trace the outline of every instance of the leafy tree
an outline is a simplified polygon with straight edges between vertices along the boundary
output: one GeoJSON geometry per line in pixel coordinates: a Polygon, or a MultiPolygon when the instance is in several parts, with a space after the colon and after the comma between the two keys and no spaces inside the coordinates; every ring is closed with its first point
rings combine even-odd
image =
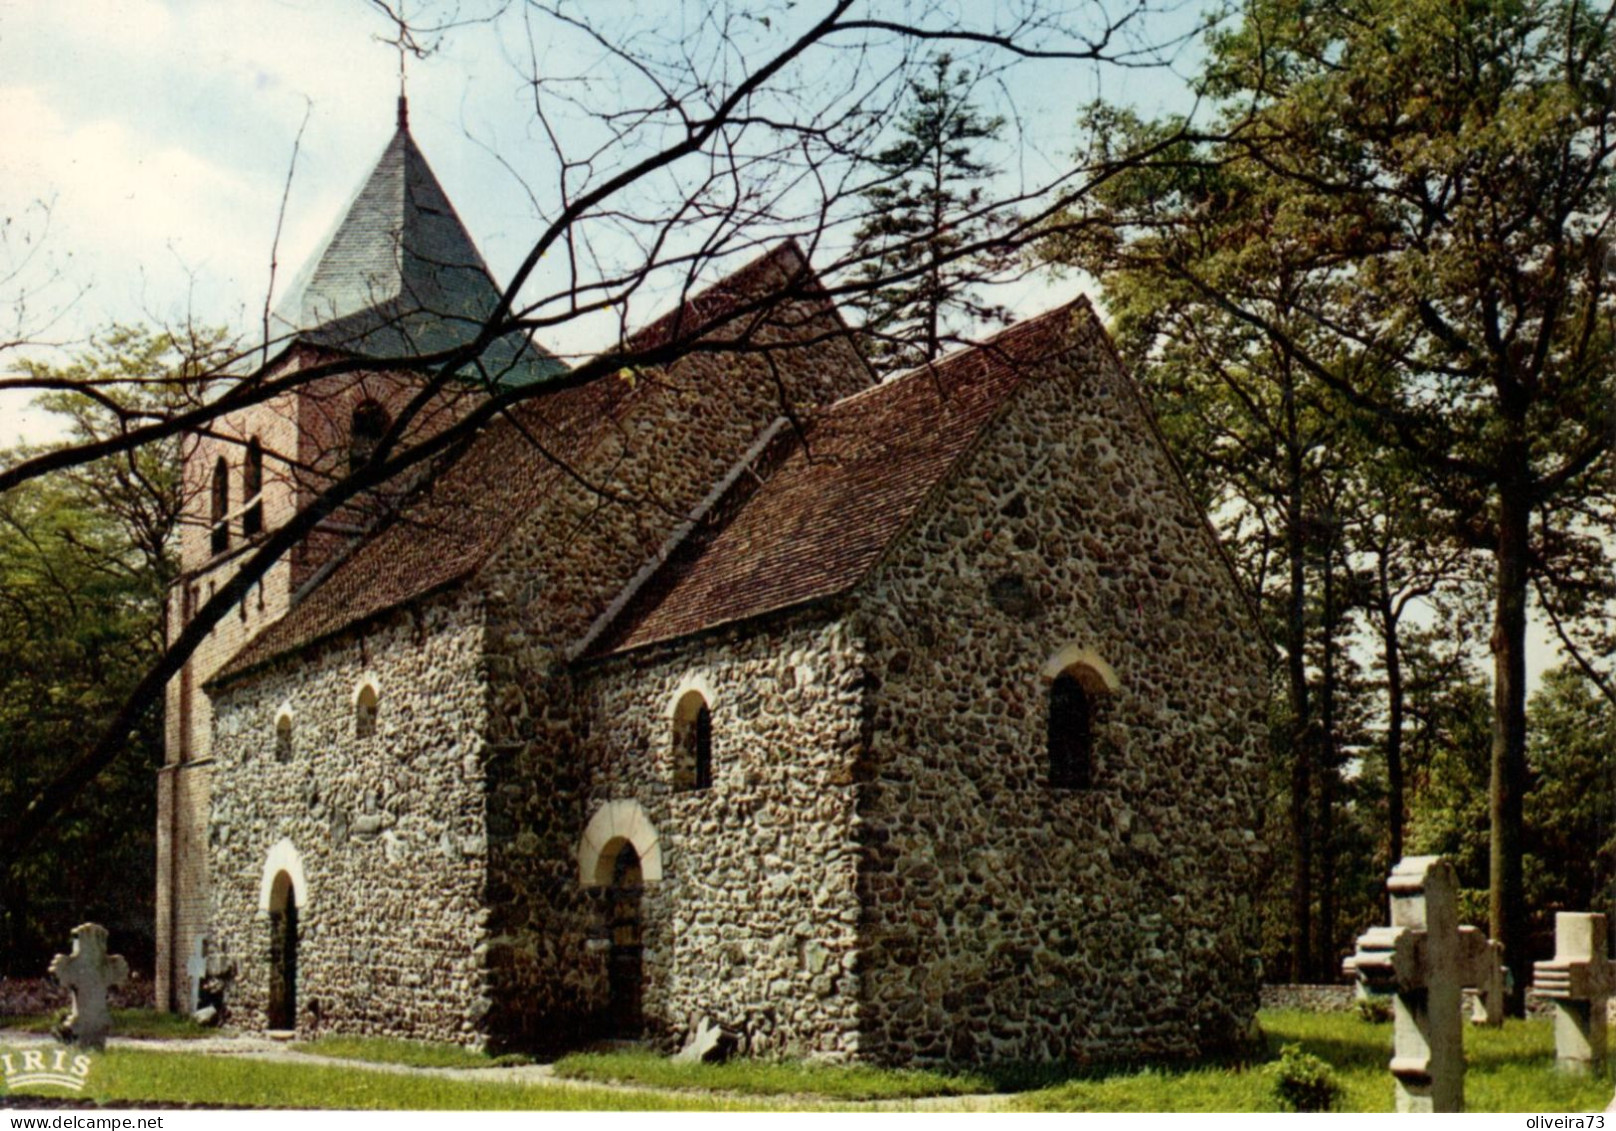
{"type": "Polygon", "coordinates": [[[1535,913],[1533,927],[1541,945],[1547,945],[1555,911],[1616,912],[1616,708],[1579,670],[1569,665],[1550,671],[1529,705],[1533,727],[1529,755],[1534,780],[1525,800],[1528,857],[1526,873],[1529,902],[1535,913]]]}
{"type": "Polygon", "coordinates": [[[1013,319],[1007,308],[982,301],[976,287],[1015,266],[1016,257],[990,241],[994,228],[1007,224],[987,207],[986,183],[995,171],[975,155],[980,144],[998,141],[1005,119],[982,114],[970,101],[976,77],[945,53],[935,56],[923,78],[909,81],[910,104],[897,125],[900,139],[870,159],[881,178],[862,193],[870,212],[856,232],[855,243],[868,258],[857,273],[873,287],[854,302],[863,311],[866,351],[878,369],[899,369],[936,359],[952,338],[973,324],[1005,325],[1013,319]],[[982,249],[962,255],[960,251],[978,243],[982,249]]]}
{"type": "MultiPolygon", "coordinates": [[[[7,772],[0,780],[0,812],[15,812],[69,760],[94,744],[96,723],[111,716],[163,648],[163,602],[175,566],[173,539],[182,503],[176,440],[77,468],[71,474],[33,481],[0,496],[0,749],[6,750],[7,772]]],[[[162,721],[159,712],[146,712],[124,737],[126,755],[54,823],[32,851],[11,861],[0,879],[0,949],[8,973],[37,975],[74,926],[89,916],[115,927],[136,964],[149,964],[152,915],[155,803],[153,771],[162,763],[162,721]]],[[[184,377],[209,364],[221,341],[210,333],[185,342],[139,327],[115,326],[62,366],[25,362],[30,378],[50,389],[39,401],[63,417],[72,444],[116,432],[120,411],[132,417],[165,411],[187,393],[184,377]]]]}
{"type": "MultiPolygon", "coordinates": [[[[1492,557],[1493,716],[1490,768],[1489,922],[1522,988],[1528,975],[1521,807],[1526,786],[1525,639],[1528,591],[1535,576],[1562,588],[1597,589],[1603,548],[1588,526],[1610,520],[1611,328],[1616,309],[1608,279],[1616,104],[1608,97],[1616,65],[1609,20],[1578,0],[1511,0],[1505,3],[1249,0],[1241,27],[1213,38],[1205,88],[1219,109],[1221,136],[1171,153],[1162,175],[1176,177],[1177,192],[1111,209],[1119,250],[1149,249],[1152,268],[1198,294],[1204,303],[1280,344],[1289,359],[1350,406],[1373,444],[1407,462],[1448,540],[1492,557]],[[1274,279],[1259,270],[1227,270],[1233,256],[1261,265],[1260,238],[1305,264],[1310,284],[1280,318],[1270,306],[1274,279]],[[1245,220],[1251,213],[1272,221],[1270,235],[1245,220]]],[[[1148,143],[1173,127],[1170,122],[1139,131],[1148,143]]]]}

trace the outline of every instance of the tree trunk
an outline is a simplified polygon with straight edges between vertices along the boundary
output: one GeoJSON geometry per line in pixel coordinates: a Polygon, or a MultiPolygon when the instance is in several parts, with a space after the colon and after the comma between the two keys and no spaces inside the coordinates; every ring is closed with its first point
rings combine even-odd
{"type": "Polygon", "coordinates": [[[1286,550],[1289,569],[1289,590],[1286,624],[1286,641],[1292,763],[1290,813],[1293,853],[1292,872],[1290,981],[1298,983],[1307,981],[1311,941],[1312,854],[1311,787],[1312,740],[1309,723],[1305,649],[1305,617],[1306,595],[1302,491],[1303,469],[1302,451],[1296,439],[1295,396],[1294,381],[1287,365],[1284,370],[1284,405],[1287,440],[1286,550]]]}
{"type": "Polygon", "coordinates": [[[1489,918],[1492,937],[1503,946],[1505,961],[1514,979],[1506,1002],[1510,1016],[1524,1016],[1524,994],[1532,970],[1527,949],[1522,853],[1523,795],[1526,782],[1525,647],[1530,501],[1525,443],[1511,440],[1501,454],[1495,621],[1491,642],[1495,668],[1494,707],[1490,791],[1490,833],[1489,918]]]}
{"type": "Polygon", "coordinates": [[[1382,603],[1384,662],[1387,675],[1387,702],[1388,724],[1386,744],[1386,762],[1388,786],[1388,867],[1394,866],[1403,856],[1405,798],[1403,755],[1403,723],[1405,711],[1403,679],[1401,670],[1399,624],[1389,596],[1383,586],[1382,603]]]}
{"type": "Polygon", "coordinates": [[[1323,641],[1320,726],[1318,736],[1318,817],[1317,834],[1319,913],[1316,946],[1315,971],[1325,979],[1337,966],[1336,944],[1336,848],[1335,821],[1339,775],[1335,704],[1336,686],[1336,605],[1334,591],[1335,524],[1332,514],[1324,533],[1321,626],[1323,641]]]}

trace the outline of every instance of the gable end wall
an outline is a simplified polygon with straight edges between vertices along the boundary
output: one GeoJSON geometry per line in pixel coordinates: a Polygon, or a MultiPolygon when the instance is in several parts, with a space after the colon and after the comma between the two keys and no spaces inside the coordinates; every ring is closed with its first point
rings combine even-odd
{"type": "Polygon", "coordinates": [[[1187,1056],[1243,1037],[1256,1009],[1255,919],[1250,895],[1257,859],[1265,669],[1238,592],[1093,324],[1089,343],[1040,368],[862,589],[860,617],[874,683],[870,780],[861,793],[864,988],[860,1038],[867,1056],[887,1062],[975,1062],[1187,1056]],[[1048,785],[1046,660],[1073,642],[1098,653],[1119,675],[1122,688],[1099,705],[1093,789],[1057,789],[1048,785]]]}

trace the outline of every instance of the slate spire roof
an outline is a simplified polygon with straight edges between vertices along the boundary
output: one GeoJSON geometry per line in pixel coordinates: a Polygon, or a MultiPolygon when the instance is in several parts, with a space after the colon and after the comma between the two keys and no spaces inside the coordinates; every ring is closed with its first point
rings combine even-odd
{"type": "MultiPolygon", "coordinates": [[[[471,341],[497,305],[501,291],[409,131],[406,102],[400,98],[397,128],[381,157],[319,250],[288,288],[274,315],[279,330],[301,342],[377,359],[408,357],[449,350],[471,341]]],[[[524,384],[560,370],[562,365],[531,344],[524,333],[515,332],[493,343],[480,357],[480,372],[500,384],[524,384]]]]}

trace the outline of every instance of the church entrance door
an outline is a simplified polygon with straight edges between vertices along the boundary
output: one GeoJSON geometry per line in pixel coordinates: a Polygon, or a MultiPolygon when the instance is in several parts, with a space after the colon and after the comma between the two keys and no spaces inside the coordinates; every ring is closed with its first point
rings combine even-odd
{"type": "Polygon", "coordinates": [[[643,1027],[642,1004],[642,983],[643,979],[640,904],[643,884],[640,858],[633,846],[625,842],[616,855],[613,865],[613,879],[609,895],[609,926],[611,945],[609,955],[610,1020],[614,1037],[625,1039],[639,1037],[643,1027]]]}
{"type": "Polygon", "coordinates": [[[283,872],[275,878],[270,916],[270,963],[268,1025],[271,1030],[293,1030],[296,1026],[298,915],[296,896],[289,878],[283,872]]]}

